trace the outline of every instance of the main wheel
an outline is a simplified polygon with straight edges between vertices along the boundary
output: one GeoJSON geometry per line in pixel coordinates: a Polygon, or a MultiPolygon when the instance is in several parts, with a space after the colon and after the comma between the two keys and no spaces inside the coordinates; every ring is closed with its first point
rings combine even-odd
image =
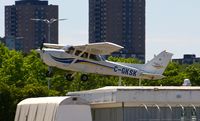
{"type": "Polygon", "coordinates": [[[68,81],[72,81],[74,79],[72,75],[73,74],[67,74],[65,77],[68,81]]]}
{"type": "Polygon", "coordinates": [[[81,75],[81,81],[87,81],[88,80],[88,76],[86,74],[82,74],[84,75],[81,75]]]}

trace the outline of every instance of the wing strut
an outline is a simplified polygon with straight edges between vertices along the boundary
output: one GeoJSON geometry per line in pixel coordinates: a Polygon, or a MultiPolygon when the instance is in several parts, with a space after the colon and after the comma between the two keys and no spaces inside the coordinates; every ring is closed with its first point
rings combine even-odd
{"type": "Polygon", "coordinates": [[[87,48],[87,45],[84,50],[77,56],[75,58],[72,62],[71,64],[74,64],[78,59],[80,57],[86,52],[87,48]]]}

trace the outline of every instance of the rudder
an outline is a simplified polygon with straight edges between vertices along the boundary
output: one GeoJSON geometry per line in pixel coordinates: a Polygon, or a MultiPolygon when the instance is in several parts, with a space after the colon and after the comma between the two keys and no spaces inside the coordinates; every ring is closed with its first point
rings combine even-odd
{"type": "Polygon", "coordinates": [[[144,69],[145,72],[147,72],[155,74],[160,74],[162,75],[168,64],[171,59],[173,54],[165,51],[162,51],[161,53],[156,56],[151,60],[145,64],[143,69],[144,69]]]}

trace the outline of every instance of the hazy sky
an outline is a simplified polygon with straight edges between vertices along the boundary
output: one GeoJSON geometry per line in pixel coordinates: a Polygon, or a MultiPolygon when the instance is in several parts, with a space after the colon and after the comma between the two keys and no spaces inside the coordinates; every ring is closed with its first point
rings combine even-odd
{"type": "MultiPolygon", "coordinates": [[[[195,54],[200,58],[200,0],[146,0],[146,56],[147,60],[152,59],[153,55],[158,53],[164,50],[171,52],[174,54],[173,58],[179,58],[183,56],[183,54],[195,54]]],[[[59,43],[64,44],[68,44],[72,45],[83,44],[88,43],[88,0],[49,0],[49,3],[52,4],[59,5],[59,18],[67,18],[68,20],[59,23],[59,43]]],[[[14,4],[14,0],[0,0],[0,36],[4,36],[4,6],[7,5],[14,4]]]]}

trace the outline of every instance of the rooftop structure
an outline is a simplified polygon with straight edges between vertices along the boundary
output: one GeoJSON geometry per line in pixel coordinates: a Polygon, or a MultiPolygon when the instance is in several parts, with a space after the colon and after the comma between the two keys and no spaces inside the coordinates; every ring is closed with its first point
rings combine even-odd
{"type": "MultiPolygon", "coordinates": [[[[20,50],[26,53],[33,49],[39,48],[43,42],[47,42],[48,36],[48,26],[45,22],[39,21],[33,21],[30,19],[49,19],[47,20],[54,18],[54,19],[58,19],[58,6],[56,5],[48,5],[48,1],[32,0],[20,0],[15,2],[15,5],[13,5],[5,6],[5,42],[6,46],[10,49],[20,50]]],[[[56,22],[51,25],[51,41],[49,42],[57,44],[58,42],[58,22],[56,22]]]]}
{"type": "Polygon", "coordinates": [[[119,103],[123,102],[127,103],[127,104],[131,102],[132,105],[148,104],[149,105],[156,104],[165,105],[167,104],[176,105],[180,104],[185,105],[191,104],[200,106],[200,101],[199,103],[200,97],[200,87],[185,86],[175,87],[167,87],[163,86],[153,87],[137,87],[139,86],[133,87],[128,87],[118,86],[116,87],[106,87],[93,90],[76,92],[70,92],[66,95],[75,96],[79,96],[84,99],[88,100],[91,104],[110,103],[119,103]]]}
{"type": "Polygon", "coordinates": [[[82,98],[90,102],[92,110],[93,121],[159,121],[163,120],[176,121],[196,121],[200,119],[200,87],[183,86],[179,87],[161,87],[163,86],[155,87],[122,87],[106,87],[98,89],[86,91],[74,92],[70,92],[66,95],[71,96],[77,96],[82,98]]]}
{"type": "Polygon", "coordinates": [[[18,0],[20,1],[16,1],[15,4],[16,5],[48,5],[48,0],[43,1],[39,0],[18,0]]]}
{"type": "Polygon", "coordinates": [[[200,57],[196,57],[196,55],[194,54],[184,54],[183,58],[178,59],[174,59],[171,61],[176,62],[180,64],[187,64],[200,63],[200,57]]]}

